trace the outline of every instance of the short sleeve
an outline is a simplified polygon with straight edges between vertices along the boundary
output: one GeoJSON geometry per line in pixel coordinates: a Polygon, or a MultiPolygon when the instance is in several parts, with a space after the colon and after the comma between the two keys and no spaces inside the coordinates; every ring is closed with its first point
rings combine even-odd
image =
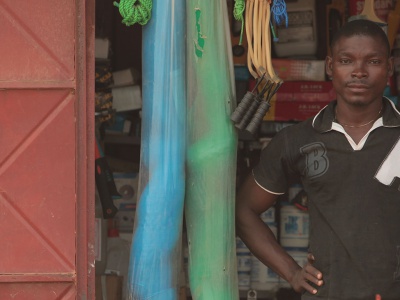
{"type": "Polygon", "coordinates": [[[253,176],[258,185],[270,192],[276,194],[284,194],[287,190],[290,179],[293,174],[290,170],[289,165],[288,148],[286,129],[279,132],[261,152],[259,163],[255,167],[253,170],[253,176]]]}

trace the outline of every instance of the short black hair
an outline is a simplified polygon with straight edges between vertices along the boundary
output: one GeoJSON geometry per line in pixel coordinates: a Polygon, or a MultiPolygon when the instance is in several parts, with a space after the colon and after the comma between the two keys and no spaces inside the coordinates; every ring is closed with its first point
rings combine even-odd
{"type": "Polygon", "coordinates": [[[346,23],[340,28],[336,31],[330,43],[330,48],[332,53],[334,47],[338,40],[344,37],[351,37],[357,35],[367,36],[381,40],[387,48],[387,53],[389,57],[391,51],[389,42],[386,34],[382,27],[372,21],[365,19],[355,19],[357,20],[350,21],[346,23]]]}

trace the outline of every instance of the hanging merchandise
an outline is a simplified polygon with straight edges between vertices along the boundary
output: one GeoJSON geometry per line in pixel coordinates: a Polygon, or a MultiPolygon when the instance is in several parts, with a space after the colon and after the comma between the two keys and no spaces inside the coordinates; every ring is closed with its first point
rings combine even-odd
{"type": "Polygon", "coordinates": [[[153,6],[152,0],[120,0],[120,2],[118,3],[114,1],[114,6],[118,7],[120,13],[123,18],[122,23],[128,26],[133,25],[137,23],[141,25],[146,25],[151,18],[151,14],[153,6]]]}
{"type": "Polygon", "coordinates": [[[244,28],[244,17],[243,15],[245,7],[245,0],[238,0],[233,4],[233,0],[231,1],[227,1],[228,7],[230,25],[230,29],[232,46],[233,62],[235,66],[246,66],[247,62],[247,39],[245,36],[243,28],[244,28]]]}
{"type": "Polygon", "coordinates": [[[285,21],[284,23],[287,28],[288,26],[288,20],[287,9],[286,4],[284,0],[274,0],[271,9],[273,13],[275,23],[278,24],[282,24],[283,21],[285,21]]]}
{"type": "Polygon", "coordinates": [[[239,45],[242,45],[243,32],[244,24],[244,14],[246,3],[245,5],[245,0],[236,0],[234,5],[234,9],[233,13],[235,20],[240,21],[241,23],[241,29],[239,45]]]}
{"type": "Polygon", "coordinates": [[[181,247],[183,215],[183,208],[185,189],[186,99],[185,82],[185,0],[163,0],[154,2],[152,17],[147,25],[143,27],[143,38],[142,51],[143,55],[142,82],[143,91],[141,149],[138,192],[139,198],[137,205],[130,256],[128,282],[128,299],[143,300],[147,299],[158,300],[178,300],[180,283],[181,247]]]}
{"type": "MultiPolygon", "coordinates": [[[[272,0],[247,0],[245,11],[245,25],[248,47],[247,66],[252,76],[258,81],[253,91],[246,93],[236,109],[231,115],[231,119],[239,130],[245,130],[254,134],[259,127],[270,106],[269,102],[283,82],[276,74],[272,66],[271,51],[271,31],[275,38],[274,31],[271,20],[271,10],[272,0]]],[[[287,25],[287,20],[284,0],[274,1],[273,7],[274,17],[277,22],[283,22],[287,25]]]]}
{"type": "Polygon", "coordinates": [[[237,138],[234,127],[230,121],[229,117],[235,102],[231,44],[226,0],[188,0],[187,5],[187,78],[188,106],[187,119],[188,134],[187,147],[187,165],[185,211],[189,256],[189,278],[192,300],[234,300],[239,299],[234,217],[236,178],[236,159],[237,138]]]}

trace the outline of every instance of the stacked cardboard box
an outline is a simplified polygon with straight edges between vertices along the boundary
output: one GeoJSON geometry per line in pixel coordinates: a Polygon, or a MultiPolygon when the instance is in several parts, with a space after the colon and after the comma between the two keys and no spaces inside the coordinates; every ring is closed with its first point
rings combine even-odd
{"type": "Polygon", "coordinates": [[[285,59],[272,59],[274,69],[277,74],[284,82],[270,101],[271,107],[263,119],[267,121],[302,121],[314,116],[324,107],[330,102],[336,98],[336,95],[331,82],[325,80],[325,61],[321,60],[307,60],[285,59]]]}
{"type": "Polygon", "coordinates": [[[314,116],[331,101],[335,99],[336,95],[331,82],[329,81],[288,81],[283,84],[270,102],[271,106],[264,119],[268,121],[302,121],[314,116]]]}

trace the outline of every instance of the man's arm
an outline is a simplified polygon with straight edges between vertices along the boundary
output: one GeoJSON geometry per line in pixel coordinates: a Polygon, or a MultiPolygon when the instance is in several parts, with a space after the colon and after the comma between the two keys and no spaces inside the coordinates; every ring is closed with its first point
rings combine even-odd
{"type": "Polygon", "coordinates": [[[237,234],[248,247],[253,254],[262,262],[290,283],[294,290],[298,292],[302,292],[306,290],[313,294],[318,291],[308,283],[311,282],[318,286],[322,285],[322,274],[312,266],[313,257],[310,254],[308,264],[302,268],[296,262],[279,244],[270,228],[261,220],[260,214],[274,205],[279,195],[273,194],[261,188],[255,181],[251,174],[241,188],[238,194],[236,206],[236,230],[237,234]]]}

